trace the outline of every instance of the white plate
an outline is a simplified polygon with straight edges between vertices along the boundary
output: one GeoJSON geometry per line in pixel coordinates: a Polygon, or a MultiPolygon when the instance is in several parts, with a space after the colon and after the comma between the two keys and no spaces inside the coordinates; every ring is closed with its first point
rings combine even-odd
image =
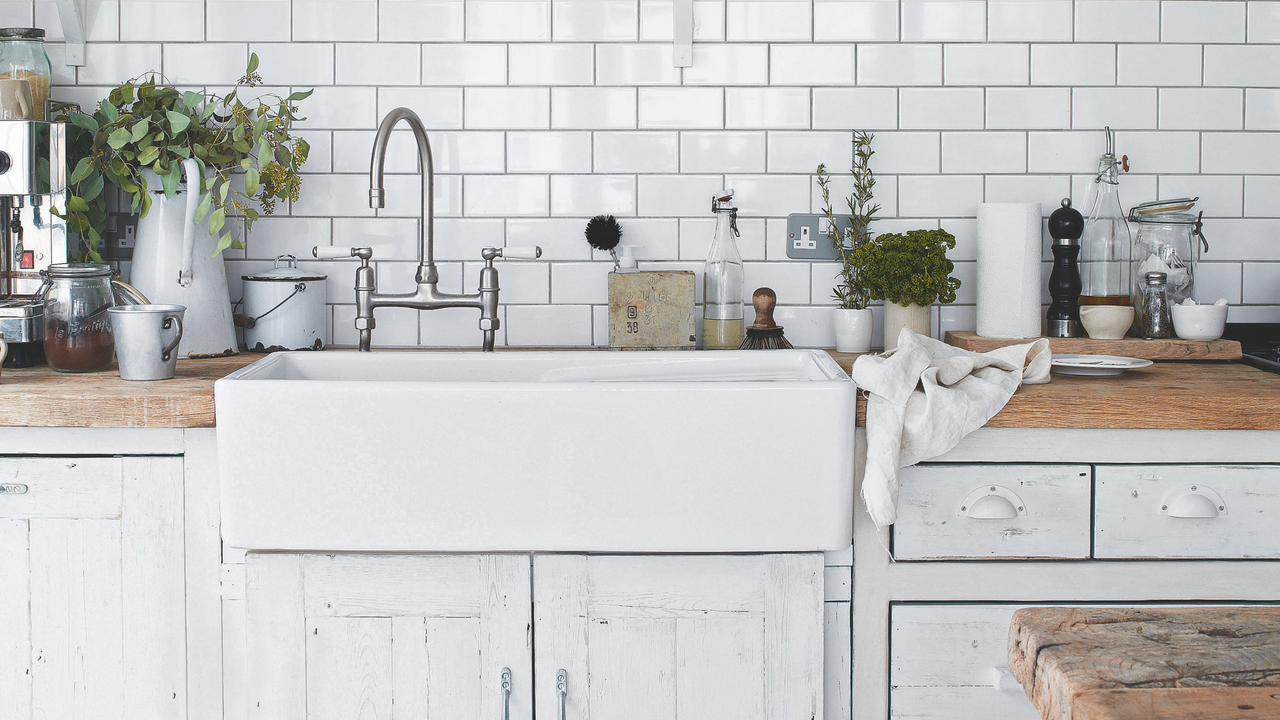
{"type": "Polygon", "coordinates": [[[1064,354],[1060,355],[1054,354],[1052,361],[1052,372],[1067,375],[1092,376],[1113,376],[1121,374],[1127,370],[1151,366],[1153,362],[1149,360],[1118,356],[1098,355],[1064,354]]]}

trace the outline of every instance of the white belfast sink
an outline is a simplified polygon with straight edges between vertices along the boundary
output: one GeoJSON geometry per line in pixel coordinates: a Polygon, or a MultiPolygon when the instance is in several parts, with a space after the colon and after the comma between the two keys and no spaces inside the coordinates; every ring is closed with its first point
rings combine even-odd
{"type": "Polygon", "coordinates": [[[852,526],[855,386],[823,351],[609,352],[584,350],[545,352],[277,352],[215,383],[223,539],[233,547],[266,550],[417,552],[513,551],[726,552],[839,550],[849,546],[852,526]]]}

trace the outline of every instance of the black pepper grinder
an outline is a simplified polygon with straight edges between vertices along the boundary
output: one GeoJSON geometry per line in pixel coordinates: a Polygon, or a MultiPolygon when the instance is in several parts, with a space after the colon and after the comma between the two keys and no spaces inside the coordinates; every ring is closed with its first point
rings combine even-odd
{"type": "Polygon", "coordinates": [[[1047,312],[1047,328],[1049,337],[1066,338],[1083,336],[1079,312],[1079,298],[1082,288],[1078,264],[1080,248],[1079,240],[1084,229],[1084,217],[1071,206],[1070,198],[1064,198],[1061,202],[1061,207],[1051,214],[1048,221],[1048,229],[1053,241],[1051,249],[1054,257],[1054,262],[1048,286],[1052,301],[1047,312]]]}

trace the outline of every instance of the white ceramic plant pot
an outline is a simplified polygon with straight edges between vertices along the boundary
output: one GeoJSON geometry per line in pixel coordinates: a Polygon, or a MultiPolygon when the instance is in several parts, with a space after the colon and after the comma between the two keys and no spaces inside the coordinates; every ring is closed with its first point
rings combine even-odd
{"type": "Polygon", "coordinates": [[[870,350],[872,340],[873,320],[871,308],[855,309],[836,308],[833,312],[833,325],[835,337],[836,350],[841,352],[858,353],[864,353],[870,350]]]}
{"type": "MultiPolygon", "coordinates": [[[[152,192],[152,204],[146,217],[139,220],[129,282],[155,304],[170,304],[186,306],[184,333],[178,351],[178,357],[236,354],[238,350],[223,259],[221,255],[213,256],[217,241],[203,224],[197,227],[192,221],[199,199],[198,193],[189,192],[184,182],[172,198],[165,198],[159,177],[149,170],[147,174],[148,192],[152,192]]],[[[195,177],[199,170],[196,161],[188,159],[182,162],[186,178],[195,177]]]]}
{"type": "Polygon", "coordinates": [[[899,335],[902,329],[907,328],[920,335],[929,336],[931,329],[931,315],[930,306],[921,306],[914,304],[903,306],[895,303],[885,302],[884,309],[884,347],[886,351],[896,348],[899,335]]]}

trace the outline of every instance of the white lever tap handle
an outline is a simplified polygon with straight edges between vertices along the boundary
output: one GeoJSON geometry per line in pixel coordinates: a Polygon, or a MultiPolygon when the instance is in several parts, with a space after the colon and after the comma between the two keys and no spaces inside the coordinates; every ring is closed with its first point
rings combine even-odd
{"type": "Polygon", "coordinates": [[[331,259],[348,258],[353,257],[352,248],[336,246],[314,246],[312,251],[315,258],[323,260],[331,259]]]}
{"type": "Polygon", "coordinates": [[[542,252],[541,248],[537,246],[520,246],[516,247],[507,247],[502,249],[502,257],[506,259],[523,259],[532,260],[537,259],[541,256],[542,252]]]}

